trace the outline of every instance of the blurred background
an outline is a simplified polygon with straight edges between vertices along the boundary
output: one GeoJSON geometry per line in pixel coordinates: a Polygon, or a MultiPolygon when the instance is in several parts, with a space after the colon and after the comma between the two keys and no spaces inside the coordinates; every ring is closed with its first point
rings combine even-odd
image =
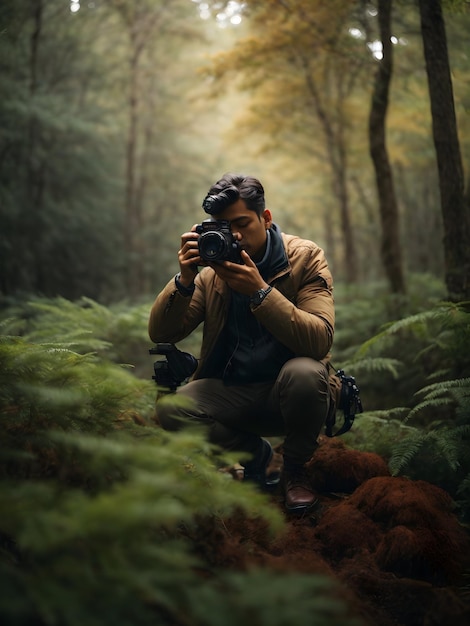
{"type": "MultiPolygon", "coordinates": [[[[180,234],[205,217],[200,206],[209,186],[228,170],[259,176],[265,187],[268,207],[283,230],[312,239],[325,249],[337,284],[363,286],[388,278],[390,292],[405,292],[408,275],[419,273],[445,280],[443,221],[419,8],[414,1],[395,3],[390,18],[392,66],[386,114],[386,152],[391,173],[393,195],[377,186],[369,133],[370,118],[383,51],[377,3],[358,1],[303,2],[204,2],[197,0],[82,0],[2,0],[0,14],[0,307],[28,294],[75,299],[86,296],[107,304],[122,300],[143,301],[155,295],[176,270],[180,234]],[[398,280],[391,278],[382,238],[391,237],[393,255],[399,254],[398,280]],[[380,213],[389,199],[393,199],[391,226],[380,213]]],[[[464,168],[470,160],[469,2],[443,2],[460,150],[464,168]]]]}

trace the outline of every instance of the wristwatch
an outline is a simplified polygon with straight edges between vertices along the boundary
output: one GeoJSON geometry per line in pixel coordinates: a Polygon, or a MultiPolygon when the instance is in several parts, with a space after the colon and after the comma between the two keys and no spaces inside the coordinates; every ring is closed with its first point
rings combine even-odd
{"type": "Polygon", "coordinates": [[[180,283],[181,273],[177,273],[175,277],[175,283],[176,287],[180,294],[186,297],[191,295],[195,292],[195,287],[194,282],[188,287],[184,286],[180,283]]]}
{"type": "Polygon", "coordinates": [[[272,286],[270,286],[266,289],[261,289],[255,292],[250,298],[250,304],[254,306],[259,306],[264,299],[270,292],[272,290],[272,286]]]}

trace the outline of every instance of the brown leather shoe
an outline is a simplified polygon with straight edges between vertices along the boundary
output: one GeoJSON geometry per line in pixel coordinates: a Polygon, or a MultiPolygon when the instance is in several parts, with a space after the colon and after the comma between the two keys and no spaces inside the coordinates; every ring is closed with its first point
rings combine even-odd
{"type": "Polygon", "coordinates": [[[300,466],[294,469],[285,469],[283,473],[283,482],[285,497],[285,506],[287,510],[292,513],[302,514],[312,508],[318,501],[318,499],[312,488],[309,478],[303,466],[300,466]]]}

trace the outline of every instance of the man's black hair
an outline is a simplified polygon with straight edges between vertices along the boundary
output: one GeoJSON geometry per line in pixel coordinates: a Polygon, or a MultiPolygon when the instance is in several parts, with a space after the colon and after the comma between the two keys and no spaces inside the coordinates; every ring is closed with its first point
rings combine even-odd
{"type": "Polygon", "coordinates": [[[241,199],[245,201],[247,208],[256,212],[260,218],[265,208],[265,202],[264,189],[260,181],[254,177],[235,174],[227,173],[210,188],[202,204],[204,211],[211,215],[216,215],[223,211],[229,206],[241,199]]]}

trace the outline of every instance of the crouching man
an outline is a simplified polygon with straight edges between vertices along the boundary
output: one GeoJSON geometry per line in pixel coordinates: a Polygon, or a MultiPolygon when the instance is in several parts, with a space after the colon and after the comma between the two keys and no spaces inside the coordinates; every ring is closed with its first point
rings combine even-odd
{"type": "Polygon", "coordinates": [[[317,500],[306,475],[304,465],[313,455],[329,409],[329,389],[327,361],[334,334],[334,306],[331,275],[323,251],[313,242],[282,233],[266,206],[263,186],[255,177],[232,174],[226,174],[210,188],[202,207],[211,217],[182,235],[178,255],[180,270],[156,298],[149,318],[149,334],[152,341],[178,343],[203,323],[203,337],[199,365],[191,381],[178,389],[177,395],[186,397],[189,402],[174,402],[174,395],[166,395],[157,403],[157,416],[163,428],[177,431],[186,421],[206,425],[211,441],[224,449],[240,451],[251,460],[244,463],[244,480],[253,480],[265,487],[276,479],[266,474],[273,452],[270,443],[262,437],[283,436],[283,461],[282,480],[286,507],[289,512],[301,513],[312,507],[317,500]]]}

